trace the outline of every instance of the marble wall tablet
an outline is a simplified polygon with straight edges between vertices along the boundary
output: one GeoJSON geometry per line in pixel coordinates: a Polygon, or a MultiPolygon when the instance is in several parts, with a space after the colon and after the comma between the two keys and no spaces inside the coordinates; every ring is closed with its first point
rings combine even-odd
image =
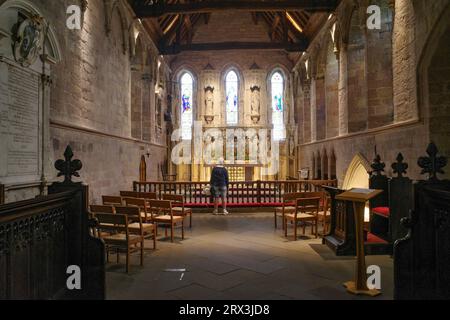
{"type": "Polygon", "coordinates": [[[40,121],[39,106],[39,76],[35,73],[0,61],[0,149],[5,151],[0,156],[0,177],[23,176],[35,176],[39,175],[39,126],[40,121]]]}

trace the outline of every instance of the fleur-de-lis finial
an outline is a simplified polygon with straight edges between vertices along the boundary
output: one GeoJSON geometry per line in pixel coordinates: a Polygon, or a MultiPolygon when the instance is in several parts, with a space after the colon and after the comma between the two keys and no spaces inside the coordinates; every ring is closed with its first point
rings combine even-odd
{"type": "Polygon", "coordinates": [[[403,162],[404,158],[402,154],[403,153],[399,153],[396,159],[398,161],[392,164],[393,173],[397,174],[399,178],[403,177],[403,174],[406,174],[407,172],[406,170],[409,168],[408,164],[403,162]]]}
{"type": "Polygon", "coordinates": [[[72,160],[73,156],[73,152],[69,144],[66,149],[64,154],[65,160],[57,160],[55,164],[55,168],[59,171],[58,176],[58,177],[63,176],[65,177],[64,183],[72,183],[72,176],[79,177],[80,177],[78,171],[82,169],[82,162],[79,160],[72,160]]]}
{"type": "Polygon", "coordinates": [[[439,151],[436,145],[432,141],[429,145],[426,151],[429,157],[420,157],[418,161],[418,165],[422,168],[421,174],[429,173],[429,180],[438,180],[437,175],[439,173],[444,174],[443,168],[447,165],[447,158],[443,157],[444,156],[438,157],[437,155],[439,151]]]}
{"type": "Polygon", "coordinates": [[[382,172],[384,172],[385,164],[386,163],[381,162],[381,158],[380,155],[376,155],[375,159],[374,159],[372,164],[371,165],[372,170],[373,168],[372,174],[375,175],[381,175],[382,172]]]}

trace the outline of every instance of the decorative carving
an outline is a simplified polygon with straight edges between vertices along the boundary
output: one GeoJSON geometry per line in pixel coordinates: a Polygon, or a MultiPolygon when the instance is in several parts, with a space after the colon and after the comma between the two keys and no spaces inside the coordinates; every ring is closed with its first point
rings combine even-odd
{"type": "Polygon", "coordinates": [[[373,175],[381,175],[384,170],[385,166],[386,166],[384,162],[381,162],[381,159],[380,155],[376,155],[376,156],[371,165],[371,168],[374,170],[370,173],[373,175]]]}
{"type": "Polygon", "coordinates": [[[295,156],[295,138],[293,134],[291,134],[289,140],[290,156],[295,156]]]}
{"type": "Polygon", "coordinates": [[[67,147],[64,154],[65,160],[57,160],[55,164],[55,168],[59,171],[58,176],[58,177],[62,176],[66,177],[63,183],[67,183],[68,184],[72,183],[72,176],[79,177],[80,177],[78,171],[82,169],[82,162],[79,160],[72,160],[73,156],[73,152],[70,146],[67,146],[67,147]]]}
{"type": "Polygon", "coordinates": [[[214,70],[214,67],[209,63],[208,63],[203,70],[214,70]]]}
{"type": "Polygon", "coordinates": [[[447,165],[447,158],[442,156],[440,157],[437,156],[438,152],[439,152],[437,147],[432,141],[429,145],[426,151],[429,157],[420,157],[418,161],[418,165],[422,168],[421,174],[429,174],[429,181],[435,181],[440,180],[436,177],[438,173],[444,174],[443,168],[447,165]]]}
{"type": "Polygon", "coordinates": [[[254,86],[250,88],[251,92],[251,118],[252,120],[255,125],[259,123],[261,117],[260,116],[260,87],[259,87],[255,85],[256,86],[254,86]]]}
{"type": "Polygon", "coordinates": [[[255,61],[250,68],[250,70],[260,70],[261,69],[257,63],[255,61]]]}
{"type": "Polygon", "coordinates": [[[44,74],[42,74],[41,77],[41,81],[43,85],[48,87],[52,85],[52,80],[51,76],[44,74]]]}
{"type": "Polygon", "coordinates": [[[207,124],[211,124],[214,120],[214,87],[208,85],[205,89],[205,120],[207,124]]]}
{"type": "Polygon", "coordinates": [[[436,228],[439,229],[449,229],[450,227],[450,214],[448,211],[444,210],[435,210],[436,218],[436,228]]]}
{"type": "Polygon", "coordinates": [[[404,176],[402,175],[407,173],[408,166],[408,164],[403,162],[404,158],[402,154],[403,153],[399,153],[396,159],[397,161],[397,162],[392,164],[393,173],[398,175],[399,179],[400,178],[404,176]]]}
{"type": "Polygon", "coordinates": [[[81,10],[83,14],[87,11],[88,5],[88,1],[86,0],[80,0],[81,8],[81,10]]]}
{"type": "Polygon", "coordinates": [[[34,63],[39,56],[44,40],[44,34],[43,30],[44,26],[44,18],[37,16],[33,16],[31,19],[20,20],[14,25],[12,34],[13,46],[13,52],[15,60],[23,66],[28,67],[34,63]]]}

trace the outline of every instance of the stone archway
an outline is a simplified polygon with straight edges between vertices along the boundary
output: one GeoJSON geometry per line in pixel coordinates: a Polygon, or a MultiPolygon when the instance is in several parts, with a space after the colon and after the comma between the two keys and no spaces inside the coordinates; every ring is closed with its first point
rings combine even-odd
{"type": "Polygon", "coordinates": [[[368,172],[370,171],[370,164],[366,158],[362,154],[358,153],[353,159],[349,166],[343,182],[342,188],[346,190],[353,188],[369,188],[369,176],[368,172]]]}

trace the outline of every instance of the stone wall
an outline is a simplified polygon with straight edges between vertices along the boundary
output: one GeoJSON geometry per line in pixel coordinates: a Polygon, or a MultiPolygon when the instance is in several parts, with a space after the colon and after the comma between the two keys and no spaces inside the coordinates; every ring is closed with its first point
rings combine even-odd
{"type": "MultiPolygon", "coordinates": [[[[342,1],[337,16],[324,27],[323,34],[328,33],[335,20],[339,30],[335,44],[340,51],[339,70],[339,99],[335,100],[327,98],[327,117],[338,109],[340,130],[339,136],[312,143],[308,136],[310,128],[316,125],[306,122],[302,124],[303,141],[299,148],[299,167],[318,172],[318,167],[325,155],[335,154],[337,178],[342,182],[349,164],[358,152],[371,162],[376,149],[386,163],[387,173],[391,174],[390,164],[394,162],[398,152],[402,152],[410,167],[408,173],[410,177],[416,179],[423,178],[417,165],[417,158],[424,155],[428,142],[433,141],[437,143],[442,155],[449,157],[449,124],[447,63],[449,38],[445,36],[450,20],[443,15],[444,9],[449,10],[450,5],[444,1],[428,2],[419,0],[407,1],[397,0],[393,8],[385,1],[377,1],[382,7],[382,30],[373,32],[364,29],[365,19],[356,19],[351,10],[351,1],[342,1]],[[440,36],[430,40],[430,36],[436,32],[436,28],[440,29],[440,36]],[[419,64],[421,60],[426,60],[419,69],[419,64]],[[418,59],[425,54],[427,58],[418,59]]],[[[299,73],[309,56],[313,56],[328,38],[318,36],[311,45],[306,58],[301,59],[295,69],[299,73]]],[[[307,113],[308,98],[303,94],[300,99],[295,100],[304,105],[295,107],[307,113]]],[[[364,15],[367,3],[359,0],[359,13],[364,15]]],[[[299,92],[309,91],[307,79],[299,82],[303,87],[299,92]]],[[[329,81],[327,82],[326,95],[335,96],[329,81]]],[[[325,74],[336,72],[332,67],[325,74]]]]}
{"type": "MultiPolygon", "coordinates": [[[[167,157],[165,126],[163,122],[158,130],[151,126],[158,122],[155,112],[155,84],[161,78],[162,88],[159,93],[162,98],[162,113],[166,110],[166,97],[168,93],[165,88],[166,74],[167,70],[163,60],[161,77],[158,68],[158,53],[150,38],[136,21],[125,1],[89,1],[81,30],[69,30],[66,26],[66,9],[73,1],[53,1],[51,6],[46,0],[31,0],[30,3],[39,9],[55,31],[60,49],[61,60],[51,67],[51,82],[49,108],[49,115],[44,124],[50,127],[50,137],[44,142],[50,146],[45,158],[49,165],[46,174],[48,183],[56,179],[56,173],[51,164],[56,160],[63,157],[65,147],[70,144],[77,158],[84,163],[80,179],[90,187],[90,196],[93,203],[99,203],[102,194],[116,194],[122,189],[131,190],[133,181],[139,179],[139,166],[141,156],[149,152],[147,180],[161,178],[159,166],[167,157]],[[140,105],[131,112],[131,99],[139,88],[141,93],[134,105],[140,105]],[[137,34],[142,39],[141,48],[137,50],[142,59],[136,59],[136,45],[137,34]],[[132,77],[132,68],[137,61],[142,72],[132,77]],[[148,75],[146,87],[142,83],[143,74],[148,75]]],[[[32,197],[37,190],[17,196],[12,193],[9,198],[15,200],[32,197]]]]}

